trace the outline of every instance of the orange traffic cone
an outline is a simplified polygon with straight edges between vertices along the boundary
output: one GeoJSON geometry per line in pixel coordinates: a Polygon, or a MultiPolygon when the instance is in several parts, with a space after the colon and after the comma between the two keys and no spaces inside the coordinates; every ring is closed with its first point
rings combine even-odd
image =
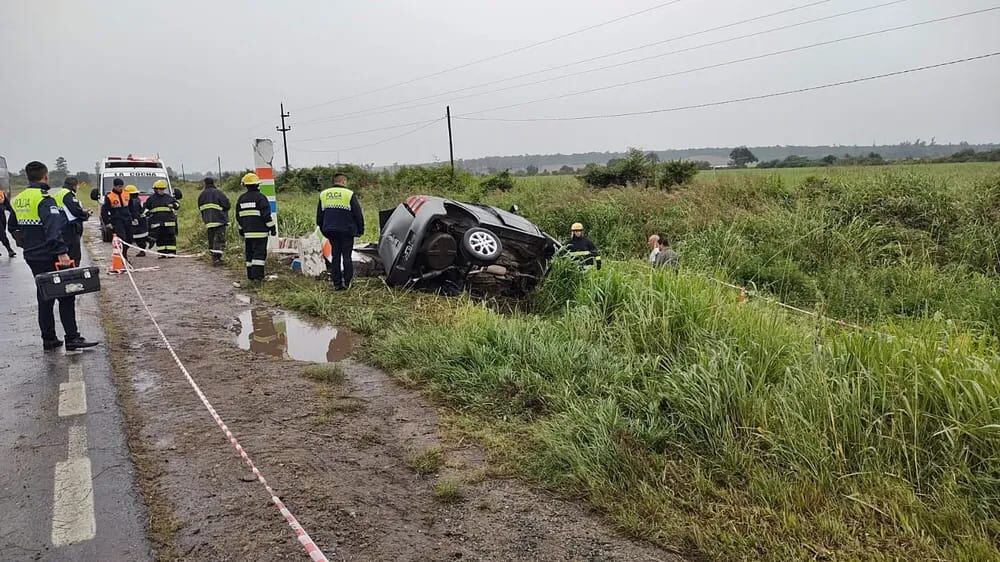
{"type": "Polygon", "coordinates": [[[112,246],[113,252],[111,265],[108,271],[109,274],[120,274],[125,272],[126,268],[122,254],[122,248],[120,239],[115,235],[112,241],[112,246]]]}

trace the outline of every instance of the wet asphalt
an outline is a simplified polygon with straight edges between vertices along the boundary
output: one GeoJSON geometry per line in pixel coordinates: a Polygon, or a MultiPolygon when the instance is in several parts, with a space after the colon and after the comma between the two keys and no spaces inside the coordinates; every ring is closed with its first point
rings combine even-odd
{"type": "MultiPolygon", "coordinates": [[[[0,259],[0,458],[0,560],[142,561],[154,559],[146,534],[148,516],[135,486],[135,473],[126,444],[122,413],[116,398],[107,350],[103,345],[82,352],[43,351],[37,325],[34,279],[21,257],[10,259],[5,254],[0,259]]],[[[85,295],[77,299],[77,316],[83,336],[105,342],[96,295],[85,295]]]]}

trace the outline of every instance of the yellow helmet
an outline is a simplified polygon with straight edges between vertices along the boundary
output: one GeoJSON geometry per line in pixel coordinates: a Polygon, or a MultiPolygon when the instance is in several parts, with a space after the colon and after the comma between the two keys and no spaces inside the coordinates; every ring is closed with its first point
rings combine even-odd
{"type": "Polygon", "coordinates": [[[251,172],[246,174],[242,177],[241,184],[245,186],[248,185],[256,185],[260,184],[260,179],[257,174],[251,172]]]}
{"type": "Polygon", "coordinates": [[[156,180],[153,184],[153,189],[167,189],[168,186],[166,181],[161,179],[160,180],[156,180]]]}
{"type": "Polygon", "coordinates": [[[584,229],[582,223],[576,222],[571,225],[571,231],[583,231],[584,229]]]}
{"type": "Polygon", "coordinates": [[[131,194],[135,193],[139,193],[139,192],[138,188],[134,185],[130,185],[132,184],[126,186],[124,191],[131,194]]]}

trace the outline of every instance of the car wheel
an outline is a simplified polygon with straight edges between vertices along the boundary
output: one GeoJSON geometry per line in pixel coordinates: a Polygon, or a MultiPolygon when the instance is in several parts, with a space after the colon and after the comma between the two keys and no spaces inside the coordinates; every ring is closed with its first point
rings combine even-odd
{"type": "Polygon", "coordinates": [[[462,238],[463,249],[471,258],[481,262],[490,263],[497,260],[503,251],[501,240],[496,234],[489,230],[478,227],[473,227],[466,231],[462,238]]]}

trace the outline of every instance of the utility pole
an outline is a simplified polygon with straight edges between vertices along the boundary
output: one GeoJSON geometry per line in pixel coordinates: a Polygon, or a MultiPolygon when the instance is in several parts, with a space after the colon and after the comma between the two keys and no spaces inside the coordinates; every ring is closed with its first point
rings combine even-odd
{"type": "Polygon", "coordinates": [[[218,179],[221,183],[222,179],[221,160],[221,156],[217,156],[218,166],[218,179]]]}
{"type": "Polygon", "coordinates": [[[290,126],[286,126],[285,121],[285,117],[290,117],[290,113],[286,113],[283,107],[283,101],[280,105],[281,126],[276,128],[276,130],[282,133],[285,167],[285,172],[288,173],[289,169],[287,138],[286,134],[291,128],[290,126]]]}
{"type": "Polygon", "coordinates": [[[183,162],[182,164],[182,179],[185,183],[187,181],[186,178],[186,174],[183,162]]]}
{"type": "Polygon", "coordinates": [[[448,132],[449,142],[449,148],[451,169],[451,173],[453,180],[455,173],[453,145],[452,131],[450,110],[450,106],[446,106],[446,112],[448,132]]]}

